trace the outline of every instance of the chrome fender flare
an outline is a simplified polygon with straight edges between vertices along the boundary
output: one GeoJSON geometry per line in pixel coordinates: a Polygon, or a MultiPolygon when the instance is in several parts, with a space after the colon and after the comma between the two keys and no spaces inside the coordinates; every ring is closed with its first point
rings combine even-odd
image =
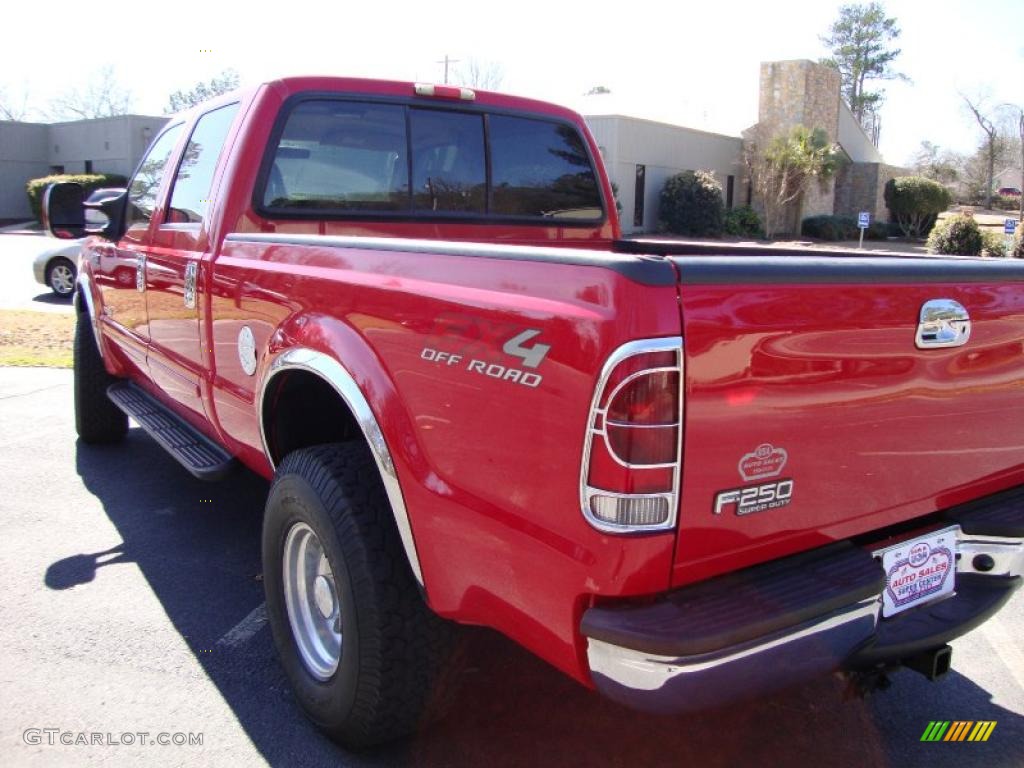
{"type": "Polygon", "coordinates": [[[407,510],[395,467],[382,430],[366,398],[349,372],[335,359],[321,352],[303,347],[294,347],[278,353],[266,368],[259,391],[257,406],[261,439],[264,453],[271,467],[275,468],[265,432],[263,413],[264,398],[270,384],[278,374],[290,370],[302,370],[318,376],[329,384],[347,405],[354,416],[370,448],[381,477],[407,559],[414,576],[421,588],[425,587],[407,510]]]}

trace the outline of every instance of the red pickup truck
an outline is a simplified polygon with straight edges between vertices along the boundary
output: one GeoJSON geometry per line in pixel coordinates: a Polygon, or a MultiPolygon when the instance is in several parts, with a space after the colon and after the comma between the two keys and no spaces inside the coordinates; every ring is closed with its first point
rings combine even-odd
{"type": "MultiPolygon", "coordinates": [[[[1006,260],[890,256],[620,239],[613,194],[594,141],[579,115],[550,104],[460,88],[334,78],[284,79],[210,102],[171,120],[149,149],[126,191],[86,205],[108,217],[83,247],[78,281],[74,392],[78,434],[86,444],[120,440],[130,416],[198,477],[217,478],[238,462],[271,480],[262,542],[268,615],[282,662],[303,708],[324,731],[347,744],[373,743],[414,731],[434,697],[455,623],[492,626],[587,686],[634,707],[669,712],[716,706],[841,669],[867,684],[902,664],[937,679],[950,667],[950,641],[996,613],[1021,583],[1024,560],[1024,264],[1006,260]]],[[[86,227],[80,188],[60,184],[46,194],[47,227],[60,236],[80,236],[86,227]]]]}

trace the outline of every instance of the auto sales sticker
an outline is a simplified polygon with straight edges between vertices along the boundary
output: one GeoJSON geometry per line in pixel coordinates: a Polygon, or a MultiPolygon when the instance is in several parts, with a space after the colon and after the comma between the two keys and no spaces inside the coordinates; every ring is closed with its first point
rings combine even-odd
{"type": "Polygon", "coordinates": [[[958,528],[954,527],[877,551],[873,554],[881,559],[886,576],[886,584],[883,594],[882,617],[889,617],[916,606],[952,594],[955,586],[955,559],[958,528]]]}

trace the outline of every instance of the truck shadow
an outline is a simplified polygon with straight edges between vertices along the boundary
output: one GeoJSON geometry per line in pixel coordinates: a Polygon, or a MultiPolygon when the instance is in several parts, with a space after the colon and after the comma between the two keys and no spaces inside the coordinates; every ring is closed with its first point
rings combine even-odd
{"type": "Polygon", "coordinates": [[[251,740],[270,765],[310,765],[519,766],[528,765],[717,766],[816,763],[857,766],[986,764],[993,767],[1019,765],[1019,745],[1024,743],[1024,717],[996,704],[988,692],[956,671],[935,685],[909,671],[898,674],[890,691],[865,700],[844,700],[844,683],[832,677],[772,697],[685,717],[659,717],[630,711],[594,695],[496,633],[475,629],[465,631],[464,684],[447,718],[408,741],[353,756],[321,737],[300,712],[276,658],[268,627],[257,623],[241,638],[231,631],[263,604],[259,550],[261,519],[268,484],[244,470],[215,485],[194,480],[139,429],[133,429],[122,446],[97,448],[77,443],[76,467],[85,485],[100,501],[124,543],[106,552],[77,555],[51,564],[44,578],[54,590],[90,582],[97,568],[120,562],[136,562],[173,624],[194,651],[196,662],[219,690],[251,740]],[[998,724],[987,743],[920,743],[921,734],[931,720],[995,720],[998,724]]]}

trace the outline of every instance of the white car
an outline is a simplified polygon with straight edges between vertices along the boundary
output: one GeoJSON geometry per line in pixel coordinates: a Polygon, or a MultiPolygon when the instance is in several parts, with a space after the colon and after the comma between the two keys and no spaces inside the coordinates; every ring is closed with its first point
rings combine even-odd
{"type": "Polygon", "coordinates": [[[37,282],[47,285],[58,297],[70,297],[74,292],[76,280],[78,256],[84,238],[70,241],[60,241],[59,245],[47,249],[42,252],[34,259],[33,266],[34,275],[37,282]]]}

